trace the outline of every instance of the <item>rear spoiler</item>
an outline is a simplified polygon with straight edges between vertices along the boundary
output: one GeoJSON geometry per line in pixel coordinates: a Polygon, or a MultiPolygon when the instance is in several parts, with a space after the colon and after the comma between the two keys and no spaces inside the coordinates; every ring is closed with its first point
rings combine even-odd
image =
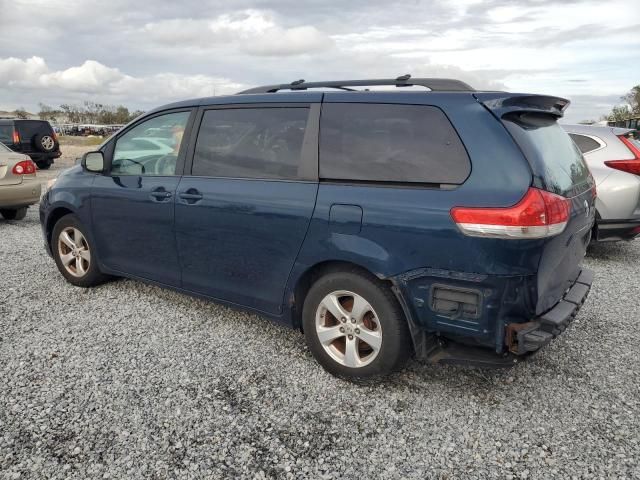
{"type": "Polygon", "coordinates": [[[506,114],[515,112],[542,113],[549,114],[559,118],[563,116],[564,112],[571,102],[569,100],[558,97],[542,95],[522,94],[514,94],[503,92],[490,92],[485,93],[475,93],[473,94],[477,101],[481,103],[500,119],[506,114]]]}

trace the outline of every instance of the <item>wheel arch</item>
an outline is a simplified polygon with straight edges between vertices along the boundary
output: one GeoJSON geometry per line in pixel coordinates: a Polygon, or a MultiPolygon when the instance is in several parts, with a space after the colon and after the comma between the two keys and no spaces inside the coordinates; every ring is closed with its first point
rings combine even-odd
{"type": "Polygon", "coordinates": [[[302,330],[302,311],[306,295],[316,279],[332,271],[348,271],[357,272],[376,280],[384,282],[391,289],[393,289],[393,283],[381,274],[375,274],[365,266],[350,261],[334,260],[325,260],[308,267],[299,275],[293,280],[289,293],[286,307],[289,311],[292,327],[302,330]]]}
{"type": "Polygon", "coordinates": [[[66,206],[57,206],[51,210],[47,218],[45,231],[46,235],[47,244],[51,247],[52,235],[54,227],[59,220],[65,216],[76,213],[72,209],[66,206]]]}

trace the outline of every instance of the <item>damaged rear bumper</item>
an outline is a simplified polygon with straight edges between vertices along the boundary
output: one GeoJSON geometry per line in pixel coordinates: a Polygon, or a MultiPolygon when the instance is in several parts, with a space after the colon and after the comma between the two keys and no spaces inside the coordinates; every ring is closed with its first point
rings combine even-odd
{"type": "Polygon", "coordinates": [[[510,353],[520,356],[537,351],[563,332],[575,317],[588,296],[593,280],[593,272],[587,269],[583,269],[575,283],[565,294],[562,299],[550,310],[533,321],[525,323],[513,323],[506,326],[505,342],[510,353]]]}

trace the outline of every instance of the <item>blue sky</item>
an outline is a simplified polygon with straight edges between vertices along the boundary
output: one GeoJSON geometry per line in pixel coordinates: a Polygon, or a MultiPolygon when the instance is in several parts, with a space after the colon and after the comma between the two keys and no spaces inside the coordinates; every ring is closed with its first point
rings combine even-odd
{"type": "Polygon", "coordinates": [[[22,106],[34,111],[40,101],[53,106],[90,100],[106,103],[122,103],[130,107],[145,109],[180,98],[230,93],[256,84],[285,82],[300,78],[309,80],[390,77],[410,72],[415,76],[447,76],[461,79],[478,89],[497,89],[558,95],[573,100],[565,120],[595,119],[609,111],[632,86],[640,83],[640,9],[634,0],[585,1],[507,0],[435,2],[408,0],[402,2],[354,1],[237,0],[233,2],[181,1],[129,2],[125,0],[75,1],[0,0],[0,110],[22,106]]]}

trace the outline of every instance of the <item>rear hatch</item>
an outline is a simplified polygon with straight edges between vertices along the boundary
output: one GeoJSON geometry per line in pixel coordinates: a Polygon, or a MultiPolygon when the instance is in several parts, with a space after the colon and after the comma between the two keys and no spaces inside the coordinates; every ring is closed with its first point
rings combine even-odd
{"type": "Polygon", "coordinates": [[[538,271],[536,313],[541,314],[553,307],[578,277],[590,238],[595,217],[595,184],[581,153],[567,134],[557,122],[570,102],[556,97],[529,95],[493,94],[476,94],[477,98],[502,122],[522,151],[530,164],[533,175],[533,187],[570,199],[570,215],[565,229],[559,234],[546,239],[543,244],[538,271]]]}

